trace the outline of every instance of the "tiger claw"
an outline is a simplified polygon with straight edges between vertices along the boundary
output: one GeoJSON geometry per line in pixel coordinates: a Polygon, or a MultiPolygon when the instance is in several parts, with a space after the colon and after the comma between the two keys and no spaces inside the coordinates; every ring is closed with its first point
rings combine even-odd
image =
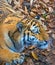
{"type": "Polygon", "coordinates": [[[24,61],[24,55],[23,54],[19,57],[21,58],[18,58],[12,61],[12,63],[17,64],[22,64],[24,61]]]}

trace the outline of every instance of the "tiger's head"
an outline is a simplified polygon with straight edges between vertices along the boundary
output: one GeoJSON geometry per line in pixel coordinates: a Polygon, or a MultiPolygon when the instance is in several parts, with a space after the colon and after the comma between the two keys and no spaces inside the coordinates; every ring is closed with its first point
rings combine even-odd
{"type": "MultiPolygon", "coordinates": [[[[18,52],[22,52],[25,49],[25,47],[28,48],[29,46],[34,46],[41,49],[46,49],[48,47],[48,45],[50,42],[49,42],[49,36],[41,23],[37,20],[35,18],[34,19],[33,18],[32,19],[31,18],[25,18],[25,19],[20,18],[20,21],[19,18],[15,18],[14,16],[13,18],[10,17],[10,18],[8,18],[9,19],[8,22],[5,22],[5,25],[3,26],[4,27],[5,32],[8,30],[8,34],[12,42],[14,44],[14,46],[18,50],[18,52]],[[9,22],[9,20],[11,21],[10,19],[12,19],[13,22],[8,23],[9,22]]],[[[7,21],[7,20],[6,20],[7,21]]]]}
{"type": "MultiPolygon", "coordinates": [[[[16,26],[19,33],[20,34],[17,39],[20,44],[23,44],[23,46],[28,48],[28,46],[34,46],[41,49],[46,49],[48,46],[50,42],[50,38],[43,26],[38,20],[34,19],[27,18],[25,19],[20,22],[18,22],[16,26]]],[[[18,46],[17,45],[17,47],[18,47],[18,46]]]]}

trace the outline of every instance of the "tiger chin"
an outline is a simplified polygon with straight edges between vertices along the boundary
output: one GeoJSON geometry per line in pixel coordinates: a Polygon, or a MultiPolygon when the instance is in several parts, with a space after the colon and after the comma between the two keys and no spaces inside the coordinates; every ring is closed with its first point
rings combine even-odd
{"type": "MultiPolygon", "coordinates": [[[[7,64],[11,63],[11,65],[13,61],[14,64],[21,64],[22,63],[24,59],[24,55],[20,54],[18,50],[15,48],[13,43],[15,43],[15,40],[14,42],[12,38],[11,40],[11,36],[15,31],[16,29],[17,31],[16,23],[17,25],[18,21],[19,21],[23,18],[14,17],[16,16],[10,16],[12,17],[7,17],[0,25],[0,60],[4,61],[6,64],[9,63],[7,64]],[[10,33],[11,33],[11,34],[10,35],[10,33]]],[[[18,33],[18,35],[19,35],[19,34],[18,33]]]]}

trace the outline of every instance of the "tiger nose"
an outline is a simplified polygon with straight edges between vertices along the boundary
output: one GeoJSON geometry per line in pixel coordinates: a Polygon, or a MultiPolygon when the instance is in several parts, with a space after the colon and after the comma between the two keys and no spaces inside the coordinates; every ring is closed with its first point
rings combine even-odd
{"type": "Polygon", "coordinates": [[[23,24],[20,22],[19,24],[18,22],[16,26],[19,32],[22,32],[23,24]]]}

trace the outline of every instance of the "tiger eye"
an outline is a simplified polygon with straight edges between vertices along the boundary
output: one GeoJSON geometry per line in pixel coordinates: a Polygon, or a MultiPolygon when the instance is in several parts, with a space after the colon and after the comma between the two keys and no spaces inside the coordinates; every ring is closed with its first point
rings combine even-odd
{"type": "Polygon", "coordinates": [[[39,27],[35,26],[31,26],[30,30],[35,34],[39,33],[40,31],[39,32],[39,27]]]}

